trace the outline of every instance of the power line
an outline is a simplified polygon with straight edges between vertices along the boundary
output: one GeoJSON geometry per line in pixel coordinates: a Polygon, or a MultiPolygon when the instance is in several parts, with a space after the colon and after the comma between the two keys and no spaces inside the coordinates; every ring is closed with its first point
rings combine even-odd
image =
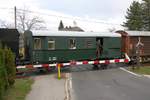
{"type": "MultiPolygon", "coordinates": [[[[55,17],[67,19],[74,20],[83,21],[95,23],[98,23],[110,25],[119,25],[120,27],[120,24],[112,23],[108,22],[104,22],[104,20],[100,20],[102,21],[98,20],[98,21],[85,19],[81,18],[77,18],[73,17],[75,18],[71,17],[68,17],[59,15],[49,14],[35,11],[28,10],[20,9],[17,8],[18,13],[20,11],[25,11],[29,13],[34,13],[47,16],[55,17]]],[[[0,8],[1,9],[15,9],[13,8],[0,8]]],[[[76,17],[78,17],[77,15],[76,17]]]]}
{"type": "Polygon", "coordinates": [[[12,8],[5,8],[1,7],[0,9],[14,9],[12,8]]]}
{"type": "MultiPolygon", "coordinates": [[[[68,19],[75,20],[86,21],[91,22],[104,24],[115,25],[119,25],[121,24],[117,24],[105,22],[99,21],[94,21],[85,19],[81,18],[83,19],[79,18],[76,18],[68,17],[57,15],[49,14],[38,12],[33,11],[29,10],[17,9],[18,10],[22,11],[26,11],[30,13],[35,13],[48,16],[56,17],[68,19]]],[[[76,15],[76,17],[77,17],[77,16],[76,15]]]]}

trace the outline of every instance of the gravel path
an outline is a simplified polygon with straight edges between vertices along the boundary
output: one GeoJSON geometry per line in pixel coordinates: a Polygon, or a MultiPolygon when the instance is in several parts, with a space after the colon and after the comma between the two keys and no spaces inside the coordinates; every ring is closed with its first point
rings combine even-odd
{"type": "Polygon", "coordinates": [[[63,79],[58,80],[56,77],[56,75],[45,75],[43,76],[39,76],[35,77],[35,81],[33,85],[32,84],[32,89],[28,95],[27,94],[26,100],[64,100],[65,98],[65,81],[67,80],[63,79]]]}

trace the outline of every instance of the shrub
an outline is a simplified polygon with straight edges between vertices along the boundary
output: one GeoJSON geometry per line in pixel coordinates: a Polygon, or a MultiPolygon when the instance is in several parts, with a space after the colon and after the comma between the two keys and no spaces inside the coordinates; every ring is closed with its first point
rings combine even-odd
{"type": "Polygon", "coordinates": [[[14,84],[15,80],[16,69],[15,64],[15,57],[11,50],[6,47],[3,49],[1,47],[2,47],[1,44],[0,42],[0,45],[0,100],[4,99],[3,98],[3,96],[5,92],[8,88],[14,84]]]}
{"type": "Polygon", "coordinates": [[[8,82],[11,87],[14,83],[15,81],[16,70],[15,63],[15,56],[9,48],[5,47],[4,49],[5,55],[5,65],[7,72],[8,78],[8,82]]]}
{"type": "Polygon", "coordinates": [[[6,74],[6,70],[4,62],[4,54],[2,49],[0,49],[0,100],[2,100],[2,97],[4,93],[8,86],[7,75],[6,74]]]}

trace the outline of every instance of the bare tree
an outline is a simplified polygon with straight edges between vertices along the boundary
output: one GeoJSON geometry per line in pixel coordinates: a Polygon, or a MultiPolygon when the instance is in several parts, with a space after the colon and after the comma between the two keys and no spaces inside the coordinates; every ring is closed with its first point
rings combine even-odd
{"type": "MultiPolygon", "coordinates": [[[[17,9],[17,15],[16,13],[17,17],[17,29],[22,33],[24,33],[25,30],[33,30],[33,29],[37,30],[46,29],[45,24],[43,19],[35,15],[33,15],[31,11],[26,10],[25,6],[24,9],[17,9]]],[[[0,20],[0,27],[7,28],[14,28],[14,25],[11,23],[4,21],[0,20]]]]}
{"type": "Polygon", "coordinates": [[[42,20],[43,19],[37,16],[32,16],[28,14],[30,13],[32,13],[24,8],[22,11],[22,9],[18,9],[17,14],[17,29],[18,27],[19,31],[24,32],[26,30],[31,30],[35,29],[38,30],[42,29],[46,29],[45,24],[44,26],[44,21],[42,20]]]}
{"type": "Polygon", "coordinates": [[[13,25],[10,23],[5,22],[7,21],[0,20],[0,27],[3,28],[13,28],[13,25]]]}

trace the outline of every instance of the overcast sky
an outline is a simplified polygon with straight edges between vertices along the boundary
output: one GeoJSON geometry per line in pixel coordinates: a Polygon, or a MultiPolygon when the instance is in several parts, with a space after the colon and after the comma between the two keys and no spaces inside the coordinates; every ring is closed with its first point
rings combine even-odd
{"type": "Polygon", "coordinates": [[[45,24],[49,30],[57,30],[58,24],[59,26],[59,21],[62,20],[65,25],[72,25],[73,27],[73,21],[75,20],[77,23],[77,25],[84,29],[86,31],[108,31],[109,28],[124,29],[119,25],[122,24],[124,20],[125,22],[125,16],[127,8],[128,8],[133,1],[134,0],[0,0],[0,11],[1,13],[0,20],[6,21],[11,23],[15,22],[13,20],[14,18],[13,13],[13,9],[9,9],[12,8],[15,6],[20,9],[21,7],[21,9],[25,7],[29,10],[37,12],[40,12],[38,13],[31,14],[41,17],[45,22],[45,24]],[[44,13],[44,15],[40,14],[43,13],[44,13]],[[53,15],[55,16],[50,16],[53,15]]]}

